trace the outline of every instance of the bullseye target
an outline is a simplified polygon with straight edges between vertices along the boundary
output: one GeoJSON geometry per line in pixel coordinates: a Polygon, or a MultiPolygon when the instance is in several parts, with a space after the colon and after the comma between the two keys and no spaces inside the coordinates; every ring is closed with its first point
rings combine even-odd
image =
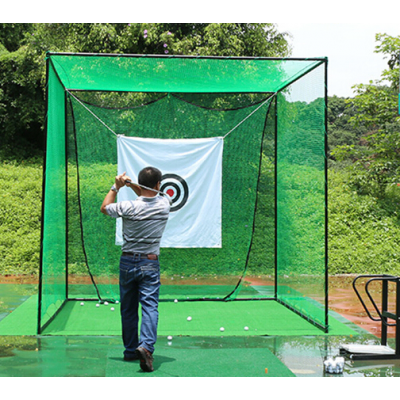
{"type": "Polygon", "coordinates": [[[162,176],[161,181],[160,191],[166,193],[171,198],[172,204],[170,212],[175,212],[181,209],[186,203],[189,197],[189,188],[186,182],[183,178],[178,175],[174,174],[166,174],[162,176]]]}

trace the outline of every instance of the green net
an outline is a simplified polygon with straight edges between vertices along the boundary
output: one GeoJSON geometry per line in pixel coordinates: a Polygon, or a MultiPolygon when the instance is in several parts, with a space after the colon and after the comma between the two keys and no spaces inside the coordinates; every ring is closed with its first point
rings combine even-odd
{"type": "Polygon", "coordinates": [[[65,87],[72,90],[124,91],[135,92],[204,93],[227,93],[276,92],[314,67],[320,64],[322,60],[308,59],[299,60],[283,59],[269,59],[223,58],[138,56],[134,57],[126,56],[108,57],[95,55],[51,55],[51,61],[65,87]]]}
{"type": "Polygon", "coordinates": [[[42,232],[40,286],[40,301],[39,324],[45,324],[59,308],[66,298],[65,272],[66,264],[66,170],[65,129],[65,98],[64,89],[56,77],[54,71],[49,69],[48,97],[52,99],[48,104],[48,112],[47,116],[50,127],[47,134],[46,167],[44,178],[45,189],[43,199],[42,232]]]}
{"type": "Polygon", "coordinates": [[[278,298],[305,315],[312,315],[314,320],[322,325],[326,324],[324,302],[326,297],[325,230],[326,226],[325,215],[326,172],[325,165],[325,127],[323,123],[325,113],[324,86],[316,82],[323,82],[324,67],[321,66],[290,86],[278,95],[277,136],[277,230],[277,288],[278,298]]]}
{"type": "MultiPolygon", "coordinates": [[[[252,233],[262,139],[269,102],[265,102],[265,95],[248,95],[238,94],[227,96],[223,99],[207,95],[162,95],[145,105],[127,107],[127,103],[137,103],[146,97],[141,93],[136,96],[110,93],[101,95],[107,104],[107,108],[97,106],[97,93],[84,93],[70,98],[71,113],[73,120],[70,129],[68,152],[68,166],[69,198],[74,203],[69,205],[69,272],[70,276],[85,274],[87,267],[95,277],[102,298],[118,299],[118,288],[115,284],[118,273],[118,262],[121,251],[115,244],[115,220],[105,217],[99,212],[99,208],[117,172],[116,136],[96,118],[104,122],[113,131],[126,136],[186,139],[223,136],[258,108],[257,112],[224,139],[223,171],[230,173],[223,173],[222,190],[222,248],[162,248],[160,257],[165,284],[188,287],[179,294],[174,290],[172,295],[178,299],[209,298],[224,298],[233,292],[245,269],[252,233]],[[114,97],[117,102],[124,101],[126,106],[122,108],[113,108],[114,97]],[[205,288],[212,285],[212,290],[205,288]]],[[[172,291],[162,288],[161,297],[168,296],[172,291]]]]}
{"type": "Polygon", "coordinates": [[[162,272],[161,301],[190,300],[277,299],[322,326],[326,326],[325,209],[325,127],[324,60],[235,59],[142,57],[50,54],[46,173],[41,291],[41,309],[42,323],[64,299],[98,299],[110,301],[118,300],[118,271],[121,248],[115,245],[115,220],[100,214],[100,206],[117,173],[117,135],[145,138],[178,139],[224,137],[222,176],[222,248],[161,248],[160,260],[162,272]]]}

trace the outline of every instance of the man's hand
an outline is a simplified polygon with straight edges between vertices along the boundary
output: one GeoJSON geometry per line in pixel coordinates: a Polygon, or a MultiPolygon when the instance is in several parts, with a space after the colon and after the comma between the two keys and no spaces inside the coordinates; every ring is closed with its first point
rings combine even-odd
{"type": "Polygon", "coordinates": [[[142,192],[142,190],[140,186],[139,185],[132,182],[130,177],[126,175],[125,171],[123,174],[116,176],[115,181],[115,185],[118,190],[124,186],[130,187],[136,194],[137,196],[141,196],[142,192]]]}
{"type": "Polygon", "coordinates": [[[122,188],[122,187],[126,185],[130,186],[129,185],[126,181],[128,181],[132,180],[128,177],[130,176],[126,176],[126,172],[124,172],[124,173],[115,177],[115,185],[118,190],[122,188]]]}
{"type": "MultiPolygon", "coordinates": [[[[107,215],[106,206],[115,202],[117,194],[114,190],[110,190],[105,197],[100,209],[100,210],[103,214],[107,215]]],[[[124,173],[115,177],[115,182],[114,184],[118,191],[119,190],[125,185],[129,185],[126,181],[130,180],[131,179],[127,176],[125,171],[124,173]]]]}

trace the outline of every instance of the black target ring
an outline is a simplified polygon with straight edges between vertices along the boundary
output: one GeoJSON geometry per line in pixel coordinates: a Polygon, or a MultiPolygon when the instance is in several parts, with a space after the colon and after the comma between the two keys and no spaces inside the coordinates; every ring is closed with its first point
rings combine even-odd
{"type": "Polygon", "coordinates": [[[172,202],[172,206],[171,207],[170,212],[175,212],[181,209],[186,203],[188,199],[189,195],[189,190],[188,186],[186,182],[183,178],[178,175],[174,174],[164,174],[161,179],[161,184],[160,191],[165,193],[165,189],[169,187],[173,187],[175,191],[173,198],[171,198],[172,202]],[[181,189],[178,184],[173,181],[179,182],[183,191],[182,195],[181,189]],[[166,179],[168,181],[163,183],[166,179]],[[179,201],[180,197],[182,199],[179,201]]]}

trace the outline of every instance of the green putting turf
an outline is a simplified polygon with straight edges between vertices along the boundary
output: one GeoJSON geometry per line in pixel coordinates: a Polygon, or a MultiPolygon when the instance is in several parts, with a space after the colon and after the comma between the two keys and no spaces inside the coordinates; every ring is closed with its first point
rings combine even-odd
{"type": "Polygon", "coordinates": [[[266,348],[222,348],[202,349],[194,352],[192,348],[175,348],[172,342],[170,346],[157,346],[153,363],[154,371],[150,374],[142,371],[138,361],[124,362],[121,356],[121,350],[115,349],[110,349],[107,359],[106,376],[111,377],[233,377],[237,376],[244,377],[291,377],[295,376],[281,361],[266,348]]]}
{"type": "MultiPolygon", "coordinates": [[[[274,301],[238,301],[224,302],[218,301],[172,302],[161,302],[159,306],[159,336],[177,335],[188,336],[256,336],[260,335],[281,336],[325,335],[325,333],[282,305],[274,301]],[[190,315],[191,321],[186,320],[190,315]]],[[[82,307],[80,301],[68,301],[59,313],[44,331],[42,335],[104,335],[108,336],[121,335],[121,329],[119,304],[102,305],[96,307],[97,301],[86,301],[82,307]],[[116,310],[111,312],[111,306],[116,310]]],[[[35,335],[37,323],[37,296],[32,296],[0,322],[0,335],[35,335]]],[[[354,330],[330,316],[329,322],[330,326],[328,335],[358,335],[354,330]]]]}

